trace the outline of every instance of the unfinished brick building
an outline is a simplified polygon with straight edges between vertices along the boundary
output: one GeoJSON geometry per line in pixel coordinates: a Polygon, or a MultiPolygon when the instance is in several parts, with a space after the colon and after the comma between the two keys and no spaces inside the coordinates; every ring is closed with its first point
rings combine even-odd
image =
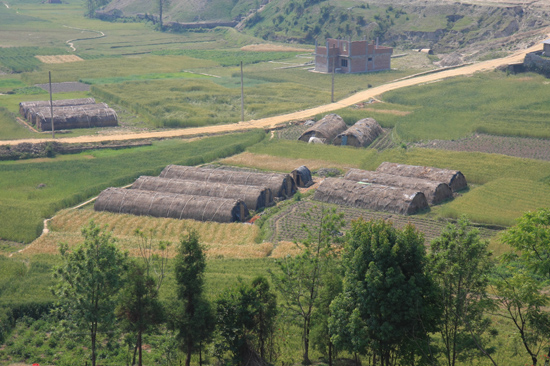
{"type": "Polygon", "coordinates": [[[377,46],[374,41],[370,43],[366,41],[354,41],[331,39],[327,39],[325,47],[318,46],[316,42],[315,55],[315,71],[326,73],[332,73],[333,69],[338,73],[357,73],[387,70],[391,68],[391,56],[394,48],[388,47],[377,46]]]}

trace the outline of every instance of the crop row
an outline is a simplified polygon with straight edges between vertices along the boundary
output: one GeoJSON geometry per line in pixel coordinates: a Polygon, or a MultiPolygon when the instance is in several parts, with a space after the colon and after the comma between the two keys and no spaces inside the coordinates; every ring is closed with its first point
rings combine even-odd
{"type": "Polygon", "coordinates": [[[67,53],[65,50],[56,48],[23,47],[9,47],[5,48],[0,48],[0,63],[3,67],[7,68],[16,73],[32,71],[38,68],[41,63],[35,56],[40,55],[58,55],[67,53]]]}

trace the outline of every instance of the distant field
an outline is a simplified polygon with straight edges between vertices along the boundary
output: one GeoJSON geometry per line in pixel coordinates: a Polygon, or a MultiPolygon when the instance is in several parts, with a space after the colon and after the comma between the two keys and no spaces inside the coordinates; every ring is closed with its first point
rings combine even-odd
{"type": "Polygon", "coordinates": [[[57,211],[84,201],[110,186],[120,186],[130,183],[140,175],[156,175],[168,164],[196,165],[240,152],[265,137],[263,131],[253,131],[244,133],[206,138],[188,142],[180,140],[159,141],[148,147],[120,150],[104,150],[71,155],[69,160],[63,159],[46,159],[0,162],[0,234],[0,238],[27,243],[35,239],[42,231],[42,218],[50,217],[57,211]]]}
{"type": "Polygon", "coordinates": [[[440,139],[456,139],[465,137],[475,132],[497,135],[545,138],[550,138],[550,107],[547,102],[549,93],[546,79],[542,76],[534,74],[507,76],[502,72],[477,74],[470,77],[455,78],[435,83],[407,88],[386,93],[381,97],[384,101],[416,108],[414,112],[399,119],[395,126],[397,134],[402,140],[413,141],[440,139]]]}
{"type": "Polygon", "coordinates": [[[133,75],[121,77],[95,78],[88,78],[80,79],[82,83],[91,84],[108,84],[119,83],[129,81],[137,81],[165,79],[176,79],[199,78],[208,78],[209,76],[204,75],[195,73],[183,72],[177,73],[158,73],[137,75],[133,75]]]}

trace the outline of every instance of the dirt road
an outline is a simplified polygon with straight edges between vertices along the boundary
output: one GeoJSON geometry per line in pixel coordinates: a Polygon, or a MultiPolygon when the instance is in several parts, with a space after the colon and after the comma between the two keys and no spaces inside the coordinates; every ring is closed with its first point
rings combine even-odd
{"type": "MultiPolygon", "coordinates": [[[[183,137],[196,135],[240,131],[255,128],[269,128],[293,120],[304,120],[318,114],[331,112],[341,108],[347,107],[375,97],[389,91],[410,86],[431,82],[457,76],[470,75],[476,72],[493,70],[502,65],[522,62],[526,53],[543,49],[541,44],[536,44],[528,49],[522,50],[504,58],[485,61],[453,69],[396,81],[360,92],[337,102],[287,114],[255,120],[224,125],[216,125],[203,127],[168,130],[163,131],[100,136],[84,136],[64,138],[55,140],[70,143],[82,143],[108,141],[119,141],[139,139],[183,137]]],[[[12,145],[24,142],[34,143],[52,141],[51,139],[28,139],[0,141],[0,144],[7,144],[12,145]]]]}

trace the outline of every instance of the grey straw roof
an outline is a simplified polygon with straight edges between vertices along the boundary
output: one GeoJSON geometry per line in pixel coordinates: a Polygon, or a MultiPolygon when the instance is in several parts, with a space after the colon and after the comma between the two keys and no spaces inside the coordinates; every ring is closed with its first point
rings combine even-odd
{"type": "Polygon", "coordinates": [[[417,166],[393,163],[388,162],[384,162],[375,170],[378,172],[403,176],[420,178],[448,184],[451,188],[455,192],[467,187],[467,182],[464,176],[460,171],[423,166],[417,166]]]}
{"type": "Polygon", "coordinates": [[[313,137],[324,139],[326,144],[330,144],[335,137],[340,133],[346,130],[347,126],[343,119],[339,115],[335,114],[328,114],[304,132],[302,134],[298,139],[305,142],[309,142],[310,138],[313,137]]]}
{"type": "Polygon", "coordinates": [[[343,145],[358,147],[365,147],[370,145],[383,131],[377,121],[372,118],[366,118],[358,121],[352,126],[345,131],[337,135],[333,142],[334,145],[343,145]]]}
{"type": "Polygon", "coordinates": [[[428,203],[423,193],[416,190],[368,183],[360,183],[344,179],[326,178],[319,186],[315,192],[314,199],[322,202],[355,207],[378,211],[383,211],[400,214],[407,215],[413,214],[428,208],[428,203]]]}
{"type": "MultiPolygon", "coordinates": [[[[52,102],[53,107],[67,106],[84,105],[91,104],[95,104],[95,98],[80,98],[74,99],[56,100],[52,102]]],[[[27,113],[30,108],[41,107],[50,107],[50,101],[28,101],[26,102],[22,102],[19,104],[20,108],[20,113],[24,118],[28,118],[27,113]]]]}
{"type": "Polygon", "coordinates": [[[344,176],[345,179],[357,182],[364,182],[411,189],[423,192],[429,204],[437,204],[452,198],[452,191],[446,183],[432,181],[425,179],[410,177],[406,177],[372,171],[368,171],[356,169],[350,169],[344,176]]]}
{"type": "Polygon", "coordinates": [[[242,199],[250,210],[256,210],[273,204],[272,191],[265,187],[245,185],[235,185],[213,182],[203,182],[177,179],[146,176],[141,176],[135,181],[131,187],[133,189],[182,194],[223,198],[232,199],[242,199]]]}
{"type": "Polygon", "coordinates": [[[113,188],[108,188],[99,195],[94,206],[95,211],[106,211],[116,213],[123,213],[136,215],[182,219],[192,219],[200,221],[212,221],[225,223],[245,220],[249,215],[246,205],[242,200],[200,196],[187,195],[131,189],[113,188]]]}
{"type": "Polygon", "coordinates": [[[189,166],[169,165],[161,172],[160,177],[165,178],[171,178],[204,182],[211,182],[266,187],[270,189],[274,197],[282,197],[287,198],[293,196],[296,191],[296,185],[293,179],[289,174],[269,173],[260,173],[235,171],[220,169],[212,169],[189,166]]]}

